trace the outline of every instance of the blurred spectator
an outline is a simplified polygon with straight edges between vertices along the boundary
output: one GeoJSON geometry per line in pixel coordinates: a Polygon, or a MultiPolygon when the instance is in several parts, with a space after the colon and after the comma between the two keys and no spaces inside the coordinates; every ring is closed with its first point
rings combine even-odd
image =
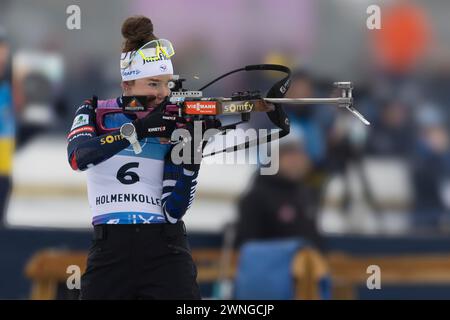
{"type": "MultiPolygon", "coordinates": [[[[318,105],[287,105],[285,108],[288,114],[292,127],[298,126],[303,133],[305,138],[305,148],[314,165],[320,165],[324,158],[326,149],[323,134],[323,128],[321,127],[316,110],[318,109],[318,105]]],[[[286,95],[286,98],[309,98],[314,97],[316,93],[313,80],[309,73],[303,70],[298,70],[293,73],[291,85],[286,95]]]]}
{"type": "Polygon", "coordinates": [[[239,202],[239,213],[236,237],[236,244],[240,245],[246,241],[260,239],[271,239],[291,237],[300,237],[308,240],[319,248],[322,248],[322,240],[316,225],[316,216],[318,205],[319,195],[313,192],[305,181],[311,170],[311,161],[304,149],[301,136],[291,131],[290,135],[280,140],[279,171],[276,175],[257,175],[249,191],[239,202]]]}
{"type": "Polygon", "coordinates": [[[58,116],[58,110],[63,109],[60,88],[62,81],[64,67],[63,58],[60,54],[56,53],[33,51],[30,52],[22,50],[14,55],[13,63],[14,73],[13,81],[14,85],[14,97],[17,113],[17,121],[18,125],[17,134],[17,148],[19,148],[38,135],[56,129],[61,122],[58,116]]]}
{"type": "Polygon", "coordinates": [[[435,102],[437,106],[439,106],[444,115],[447,126],[448,128],[450,125],[450,90],[448,89],[450,82],[450,48],[447,50],[445,50],[441,53],[442,57],[440,55],[436,60],[435,65],[432,66],[426,71],[431,72],[428,77],[429,77],[426,89],[428,94],[427,99],[435,102]]]}
{"type": "Polygon", "coordinates": [[[413,151],[414,135],[415,129],[413,125],[411,110],[411,106],[407,104],[402,100],[396,99],[385,101],[381,108],[379,117],[370,129],[367,144],[367,151],[370,155],[381,156],[398,157],[407,159],[411,156],[413,151]]]}
{"type": "Polygon", "coordinates": [[[415,211],[415,227],[418,229],[449,227],[449,225],[441,225],[441,223],[446,216],[450,207],[450,147],[448,133],[442,114],[436,108],[430,107],[424,107],[418,111],[419,136],[414,166],[415,211]]]}
{"type": "Polygon", "coordinates": [[[339,178],[342,183],[342,191],[336,209],[348,216],[352,216],[352,209],[355,204],[355,189],[352,187],[357,183],[358,187],[359,199],[375,213],[380,213],[380,207],[376,200],[373,192],[368,174],[364,166],[364,159],[366,155],[365,145],[367,142],[367,137],[372,128],[364,125],[350,113],[338,110],[332,123],[327,133],[327,154],[324,169],[329,177],[339,178]]]}
{"type": "Polygon", "coordinates": [[[3,221],[11,187],[11,177],[12,161],[14,145],[14,137],[15,133],[14,126],[14,116],[10,84],[7,78],[7,70],[9,58],[9,52],[10,48],[6,38],[6,33],[0,26],[0,225],[3,225],[3,221]]]}

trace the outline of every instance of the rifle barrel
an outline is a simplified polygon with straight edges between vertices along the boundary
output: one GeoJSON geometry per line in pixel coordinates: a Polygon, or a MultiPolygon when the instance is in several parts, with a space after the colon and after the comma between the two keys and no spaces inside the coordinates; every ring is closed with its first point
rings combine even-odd
{"type": "Polygon", "coordinates": [[[273,103],[292,104],[336,104],[345,106],[350,105],[354,102],[352,98],[346,98],[340,97],[342,98],[264,98],[265,101],[273,103]]]}

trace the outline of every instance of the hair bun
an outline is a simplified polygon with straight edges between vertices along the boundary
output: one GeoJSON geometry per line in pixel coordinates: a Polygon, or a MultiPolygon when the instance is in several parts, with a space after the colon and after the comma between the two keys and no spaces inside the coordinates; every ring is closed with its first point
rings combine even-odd
{"type": "Polygon", "coordinates": [[[156,39],[153,33],[153,24],[150,19],[144,16],[133,16],[126,19],[123,24],[121,30],[122,35],[125,39],[123,47],[124,52],[135,50],[139,48],[147,42],[156,39]]]}

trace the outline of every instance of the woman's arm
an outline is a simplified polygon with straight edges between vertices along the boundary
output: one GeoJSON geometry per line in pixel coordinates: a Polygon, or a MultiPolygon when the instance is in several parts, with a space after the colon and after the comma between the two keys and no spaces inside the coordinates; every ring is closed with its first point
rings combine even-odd
{"type": "Polygon", "coordinates": [[[91,105],[91,101],[87,100],[77,111],[75,117],[71,130],[67,137],[68,141],[68,147],[67,149],[69,162],[73,170],[85,170],[106,160],[113,156],[125,148],[129,146],[129,142],[121,137],[119,130],[115,131],[111,133],[98,136],[96,130],[95,108],[91,105]]]}
{"type": "Polygon", "coordinates": [[[190,207],[193,201],[197,184],[198,171],[191,171],[183,168],[182,165],[176,165],[170,160],[170,152],[165,160],[163,178],[162,205],[164,215],[169,223],[175,223],[183,217],[183,216],[190,207]]]}

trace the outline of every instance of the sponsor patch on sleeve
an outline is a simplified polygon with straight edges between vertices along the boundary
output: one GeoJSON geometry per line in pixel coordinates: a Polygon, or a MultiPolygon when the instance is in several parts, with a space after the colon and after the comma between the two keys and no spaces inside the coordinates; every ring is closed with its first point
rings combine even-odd
{"type": "Polygon", "coordinates": [[[92,138],[94,135],[93,133],[89,132],[83,132],[76,134],[70,137],[68,140],[69,143],[74,140],[79,138],[82,137],[92,138]]]}
{"type": "Polygon", "coordinates": [[[89,122],[89,115],[87,114],[80,114],[75,117],[73,124],[71,128],[71,131],[75,129],[88,124],[89,122]]]}
{"type": "Polygon", "coordinates": [[[67,138],[69,139],[74,136],[80,133],[85,132],[93,132],[95,131],[94,127],[90,126],[84,126],[86,127],[79,128],[71,131],[68,136],[67,138]]]}

